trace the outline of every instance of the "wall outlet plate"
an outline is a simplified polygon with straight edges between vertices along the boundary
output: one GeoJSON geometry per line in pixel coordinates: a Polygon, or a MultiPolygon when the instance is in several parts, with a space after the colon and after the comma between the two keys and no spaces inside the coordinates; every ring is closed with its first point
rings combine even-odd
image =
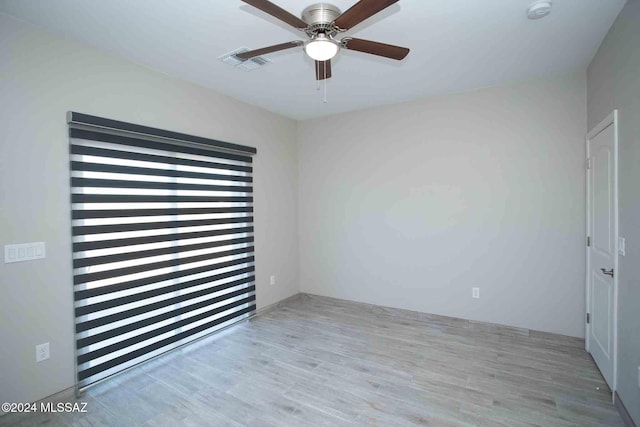
{"type": "Polygon", "coordinates": [[[36,345],[36,362],[41,362],[50,358],[50,344],[51,343],[47,342],[39,345],[36,345]]]}
{"type": "Polygon", "coordinates": [[[276,277],[275,275],[271,275],[270,278],[270,285],[275,285],[276,283],[276,277]]]}
{"type": "Polygon", "coordinates": [[[476,298],[476,299],[480,298],[480,292],[479,288],[472,288],[472,298],[476,298]]]}

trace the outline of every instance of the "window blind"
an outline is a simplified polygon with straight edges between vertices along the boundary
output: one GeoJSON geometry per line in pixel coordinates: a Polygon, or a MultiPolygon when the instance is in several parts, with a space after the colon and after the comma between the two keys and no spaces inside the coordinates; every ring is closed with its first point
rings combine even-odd
{"type": "Polygon", "coordinates": [[[253,197],[252,158],[253,148],[75,113],[69,113],[72,222],[73,272],[78,385],[82,387],[128,368],[249,316],[255,311],[253,197]]]}

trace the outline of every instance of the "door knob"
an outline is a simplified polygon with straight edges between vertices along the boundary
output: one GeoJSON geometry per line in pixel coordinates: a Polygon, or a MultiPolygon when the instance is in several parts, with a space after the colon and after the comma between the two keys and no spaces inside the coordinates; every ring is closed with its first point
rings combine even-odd
{"type": "Polygon", "coordinates": [[[601,268],[601,270],[603,274],[611,276],[613,279],[614,275],[614,271],[613,267],[611,270],[606,270],[605,268],[601,268]]]}

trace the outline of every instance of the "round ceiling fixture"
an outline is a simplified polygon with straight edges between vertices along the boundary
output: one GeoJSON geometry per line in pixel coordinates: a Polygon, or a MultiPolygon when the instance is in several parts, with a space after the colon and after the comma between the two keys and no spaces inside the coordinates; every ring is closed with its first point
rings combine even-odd
{"type": "Polygon", "coordinates": [[[546,16],[551,12],[552,6],[552,2],[545,0],[540,0],[533,3],[528,7],[527,11],[527,15],[529,19],[534,20],[542,18],[546,16]]]}
{"type": "Polygon", "coordinates": [[[339,44],[322,33],[320,33],[311,40],[306,43],[304,49],[308,56],[317,61],[326,61],[335,57],[339,50],[339,44]]]}

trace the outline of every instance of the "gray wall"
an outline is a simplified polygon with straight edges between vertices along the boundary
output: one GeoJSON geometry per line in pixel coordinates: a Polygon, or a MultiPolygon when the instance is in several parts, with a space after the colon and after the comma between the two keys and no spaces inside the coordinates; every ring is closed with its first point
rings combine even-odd
{"type": "Polygon", "coordinates": [[[580,73],[544,80],[487,89],[306,121],[299,124],[299,231],[301,291],[376,304],[547,331],[579,337],[584,337],[584,291],[585,195],[584,144],[586,110],[585,73],[580,73]],[[480,287],[480,299],[471,299],[471,287],[480,287]]]}
{"type": "Polygon", "coordinates": [[[61,39],[9,18],[0,16],[0,244],[46,241],[48,258],[32,262],[0,265],[0,402],[30,402],[74,385],[74,352],[68,154],[68,139],[65,113],[70,110],[242,144],[257,146],[258,152],[255,163],[257,305],[262,307],[298,293],[297,202],[297,163],[296,122],[135,65],[104,53],[61,39]],[[51,360],[35,363],[35,344],[51,342],[51,360]],[[269,286],[268,276],[277,275],[277,285],[269,286]]]}
{"type": "Polygon", "coordinates": [[[640,0],[629,0],[623,9],[599,49],[588,69],[587,79],[588,95],[588,128],[591,129],[615,109],[619,109],[619,234],[626,239],[626,256],[619,259],[618,342],[618,393],[637,424],[640,425],[640,393],[638,371],[640,364],[640,262],[640,199],[638,187],[640,180],[640,0]]]}

